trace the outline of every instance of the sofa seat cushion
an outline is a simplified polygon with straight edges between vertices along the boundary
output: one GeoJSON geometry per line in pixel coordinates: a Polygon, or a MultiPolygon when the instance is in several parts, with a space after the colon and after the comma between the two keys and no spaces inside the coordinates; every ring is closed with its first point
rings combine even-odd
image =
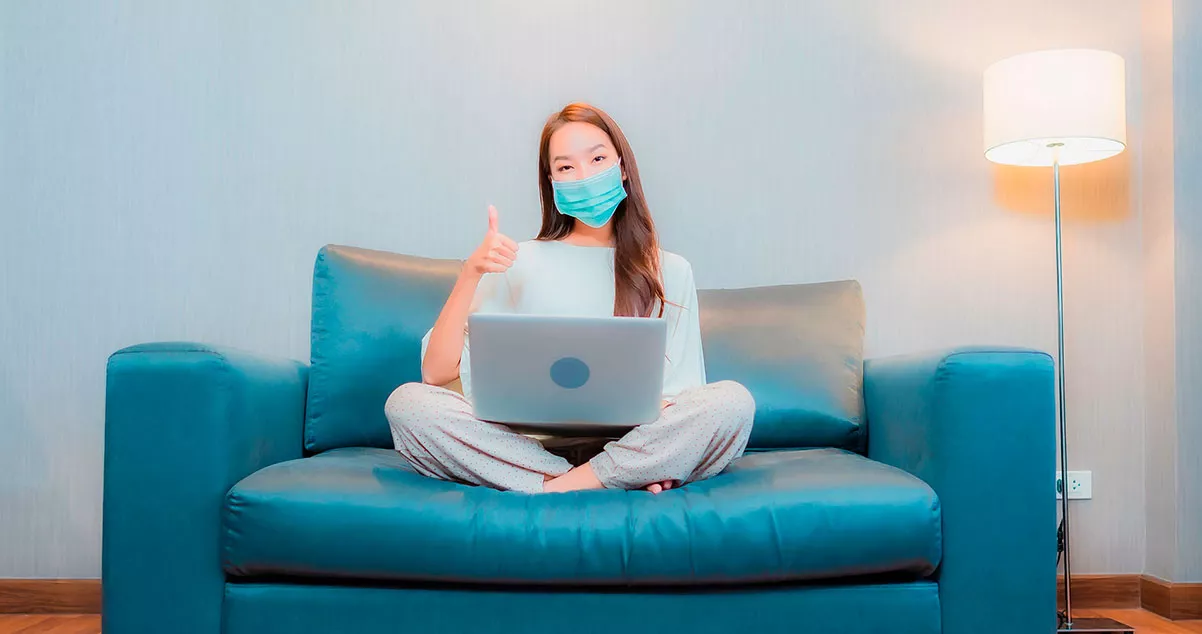
{"type": "Polygon", "coordinates": [[[415,474],[393,450],[345,448],[268,467],[242,480],[228,493],[223,510],[223,565],[229,576],[310,576],[389,580],[415,580],[498,584],[649,585],[716,584],[839,577],[897,572],[924,578],[936,569],[941,555],[941,519],[937,496],[925,483],[904,472],[847,451],[821,448],[744,455],[722,475],[659,494],[612,490],[533,495],[439,481],[415,474]]]}

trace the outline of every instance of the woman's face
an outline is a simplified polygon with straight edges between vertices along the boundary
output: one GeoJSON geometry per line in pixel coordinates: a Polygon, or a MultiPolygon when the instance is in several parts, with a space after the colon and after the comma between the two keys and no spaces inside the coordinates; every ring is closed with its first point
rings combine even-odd
{"type": "MultiPolygon", "coordinates": [[[[548,142],[548,154],[550,158],[550,178],[555,181],[572,181],[584,179],[599,173],[617,163],[619,158],[612,141],[604,131],[592,124],[581,122],[568,122],[553,133],[548,142]]],[[[625,180],[625,174],[623,169],[622,179],[625,180]]]]}

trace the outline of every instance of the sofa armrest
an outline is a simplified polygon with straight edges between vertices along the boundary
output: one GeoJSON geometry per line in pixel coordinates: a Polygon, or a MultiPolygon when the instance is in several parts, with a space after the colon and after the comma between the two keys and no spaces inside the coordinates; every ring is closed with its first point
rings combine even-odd
{"type": "Polygon", "coordinates": [[[102,549],[103,628],[106,633],[121,634],[160,632],[219,634],[224,583],[220,549],[220,512],[225,494],[237,481],[265,466],[302,456],[303,427],[308,367],[294,361],[266,360],[242,353],[192,344],[165,343],[141,345],[121,350],[110,357],[107,368],[102,549]]]}
{"type": "Polygon", "coordinates": [[[1056,510],[1054,488],[1056,430],[1053,363],[1049,355],[1029,350],[968,348],[869,361],[864,368],[869,457],[912,473],[929,484],[939,496],[943,520],[943,558],[938,574],[944,634],[1054,631],[1056,603],[1056,510]]]}

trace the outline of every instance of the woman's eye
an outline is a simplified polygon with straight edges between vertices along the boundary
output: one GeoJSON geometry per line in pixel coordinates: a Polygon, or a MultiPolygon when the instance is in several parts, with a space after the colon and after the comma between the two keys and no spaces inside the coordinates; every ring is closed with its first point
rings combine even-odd
{"type": "Polygon", "coordinates": [[[597,163],[605,160],[606,157],[602,155],[599,155],[593,158],[594,163],[597,163]]]}
{"type": "Polygon", "coordinates": [[[562,165],[557,168],[557,171],[562,172],[572,169],[571,166],[567,165],[562,165]]]}

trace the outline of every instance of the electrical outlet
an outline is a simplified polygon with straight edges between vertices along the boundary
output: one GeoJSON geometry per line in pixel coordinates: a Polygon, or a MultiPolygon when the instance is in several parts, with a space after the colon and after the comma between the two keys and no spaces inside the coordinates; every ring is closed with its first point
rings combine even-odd
{"type": "MultiPolygon", "coordinates": [[[[1092,471],[1068,471],[1068,496],[1070,500],[1075,499],[1092,499],[1092,471]]],[[[1061,500],[1064,489],[1064,483],[1062,477],[1062,472],[1056,471],[1056,498],[1061,500]]]]}

